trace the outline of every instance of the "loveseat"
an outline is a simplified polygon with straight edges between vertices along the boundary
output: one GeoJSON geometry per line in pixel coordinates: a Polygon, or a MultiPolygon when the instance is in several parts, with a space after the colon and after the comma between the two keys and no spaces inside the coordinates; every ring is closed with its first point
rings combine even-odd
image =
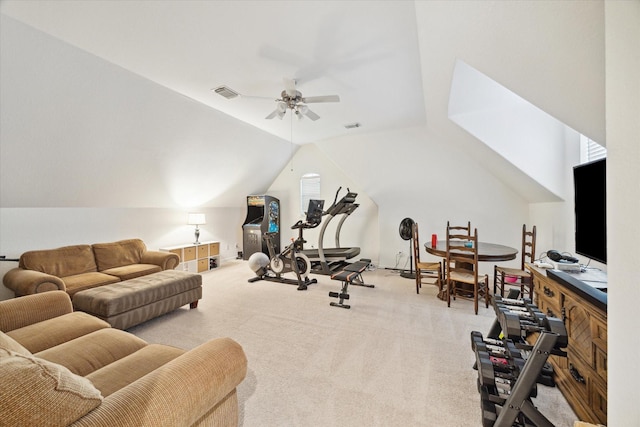
{"type": "Polygon", "coordinates": [[[109,327],[108,323],[82,312],[73,312],[70,296],[62,291],[52,291],[0,302],[0,425],[21,426],[188,426],[195,425],[238,426],[239,413],[236,388],[246,376],[247,359],[240,345],[229,338],[213,339],[189,351],[164,345],[150,344],[127,332],[109,327]]]}
{"type": "Polygon", "coordinates": [[[18,267],[8,271],[3,278],[4,285],[13,291],[16,297],[54,290],[64,290],[71,296],[80,291],[122,281],[165,270],[174,269],[180,262],[179,257],[174,253],[148,250],[141,239],[128,239],[109,243],[103,243],[76,245],[52,249],[28,251],[20,256],[18,267]]]}

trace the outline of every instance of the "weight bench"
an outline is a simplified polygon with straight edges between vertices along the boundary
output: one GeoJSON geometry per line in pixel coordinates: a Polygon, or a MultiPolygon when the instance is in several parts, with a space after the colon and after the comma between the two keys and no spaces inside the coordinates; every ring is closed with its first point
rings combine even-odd
{"type": "Polygon", "coordinates": [[[329,292],[329,296],[335,298],[339,298],[339,302],[331,302],[330,305],[347,309],[350,309],[351,305],[344,304],[344,300],[349,300],[348,287],[350,284],[365,287],[374,288],[374,285],[364,283],[361,273],[366,270],[371,261],[370,259],[360,259],[359,261],[346,266],[341,270],[331,275],[331,279],[341,281],[342,285],[340,292],[329,292]]]}

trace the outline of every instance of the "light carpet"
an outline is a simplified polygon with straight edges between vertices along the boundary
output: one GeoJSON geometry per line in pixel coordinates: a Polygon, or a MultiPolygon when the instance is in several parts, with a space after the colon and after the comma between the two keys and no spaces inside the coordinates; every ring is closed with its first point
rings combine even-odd
{"type": "MultiPolygon", "coordinates": [[[[475,359],[470,342],[470,332],[476,330],[486,335],[495,318],[493,310],[482,305],[478,315],[473,315],[473,302],[464,300],[453,301],[450,308],[436,297],[436,286],[423,287],[420,294],[415,293],[415,282],[389,270],[368,271],[362,274],[366,283],[374,284],[375,288],[349,287],[351,310],[329,306],[328,291],[339,291],[340,283],[322,275],[314,275],[318,282],[305,291],[298,291],[295,286],[267,281],[247,282],[253,275],[246,261],[230,261],[213,271],[203,274],[203,297],[197,309],[191,310],[187,306],[129,330],[149,342],[190,349],[212,338],[231,337],[242,345],[248,359],[248,375],[239,387],[240,426],[482,426],[480,400],[476,385],[477,373],[472,367],[475,359]]],[[[571,427],[576,417],[558,389],[538,385],[538,396],[532,402],[556,427],[571,427]]]]}

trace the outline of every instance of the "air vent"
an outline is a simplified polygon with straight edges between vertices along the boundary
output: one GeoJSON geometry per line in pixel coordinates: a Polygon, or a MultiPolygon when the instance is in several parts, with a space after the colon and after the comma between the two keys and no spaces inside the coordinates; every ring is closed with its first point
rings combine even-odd
{"type": "Polygon", "coordinates": [[[226,86],[222,86],[212,89],[213,91],[222,96],[228,99],[232,99],[239,96],[239,93],[238,93],[226,86]]]}
{"type": "Polygon", "coordinates": [[[347,124],[343,126],[347,129],[351,129],[358,128],[362,126],[360,123],[356,122],[355,123],[347,124]]]}

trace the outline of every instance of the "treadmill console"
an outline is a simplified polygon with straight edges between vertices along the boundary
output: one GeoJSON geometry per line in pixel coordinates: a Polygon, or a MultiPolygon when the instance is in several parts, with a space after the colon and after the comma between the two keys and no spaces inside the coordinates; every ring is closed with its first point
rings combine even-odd
{"type": "Polygon", "coordinates": [[[310,199],[306,215],[306,222],[311,225],[317,226],[322,221],[324,200],[320,200],[310,199]]]}

